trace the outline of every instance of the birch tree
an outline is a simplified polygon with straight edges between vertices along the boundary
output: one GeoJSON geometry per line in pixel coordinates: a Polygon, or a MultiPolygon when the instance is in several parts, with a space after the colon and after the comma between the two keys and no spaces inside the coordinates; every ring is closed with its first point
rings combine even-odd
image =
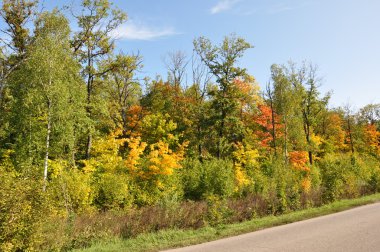
{"type": "Polygon", "coordinates": [[[42,161],[43,169],[44,191],[47,185],[49,162],[50,158],[71,157],[75,143],[75,132],[79,124],[78,118],[83,118],[83,91],[79,74],[79,65],[75,60],[70,47],[70,31],[67,19],[57,11],[43,13],[36,23],[34,42],[27,49],[28,59],[12,77],[12,89],[15,100],[13,104],[13,122],[15,130],[13,134],[17,135],[16,151],[19,157],[28,160],[30,164],[39,167],[42,161]]]}

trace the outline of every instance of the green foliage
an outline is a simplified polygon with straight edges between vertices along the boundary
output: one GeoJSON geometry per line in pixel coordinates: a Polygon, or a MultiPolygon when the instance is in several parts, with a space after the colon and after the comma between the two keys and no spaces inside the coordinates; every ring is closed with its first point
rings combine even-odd
{"type": "Polygon", "coordinates": [[[366,157],[346,155],[329,155],[319,162],[323,194],[322,196],[324,201],[331,202],[344,196],[347,197],[353,197],[358,196],[361,192],[361,188],[368,185],[368,183],[375,183],[378,169],[376,166],[372,167],[373,161],[366,157]]]}
{"type": "Polygon", "coordinates": [[[128,184],[129,177],[121,174],[102,174],[96,182],[96,189],[95,193],[96,195],[94,201],[95,205],[104,210],[111,209],[122,209],[127,208],[132,206],[133,202],[133,196],[130,191],[128,184]]]}
{"type": "Polygon", "coordinates": [[[345,198],[380,191],[380,116],[378,103],[367,105],[355,114],[348,108],[329,109],[328,104],[329,94],[321,98],[318,78],[315,66],[303,64],[273,65],[265,99],[260,96],[258,84],[238,62],[252,46],[242,38],[232,35],[227,37],[217,46],[204,36],[194,40],[193,79],[188,88],[180,85],[187,64],[183,54],[174,56],[168,80],[159,77],[153,81],[145,79],[147,89],[143,90],[139,72],[142,68],[142,58],[138,55],[114,54],[115,45],[112,32],[126,20],[126,14],[116,8],[107,0],[82,0],[80,14],[73,12],[79,29],[74,34],[70,29],[68,18],[58,10],[39,13],[31,25],[26,25],[27,19],[33,19],[38,1],[4,0],[0,14],[6,26],[3,30],[9,34],[9,43],[0,44],[0,251],[60,251],[88,245],[95,239],[107,239],[111,237],[130,237],[167,228],[199,228],[206,225],[216,226],[270,214],[280,214],[345,198]]]}
{"type": "Polygon", "coordinates": [[[0,224],[0,229],[1,237],[0,235],[1,251],[9,251],[24,250],[28,248],[34,241],[33,235],[38,228],[38,211],[36,208],[39,204],[36,205],[34,201],[38,196],[37,192],[39,188],[35,188],[27,183],[20,183],[19,181],[15,181],[15,177],[2,171],[0,177],[2,186],[0,191],[1,195],[0,207],[1,211],[0,224]]]}
{"type": "Polygon", "coordinates": [[[206,198],[210,195],[213,195],[225,198],[232,195],[235,187],[234,172],[232,161],[224,160],[212,159],[201,162],[195,159],[184,160],[183,166],[184,167],[181,172],[183,187],[185,193],[184,197],[190,199],[197,200],[206,198]]]}
{"type": "Polygon", "coordinates": [[[206,218],[207,222],[210,226],[214,226],[218,225],[223,224],[227,221],[228,217],[232,214],[231,210],[228,208],[226,199],[216,195],[210,195],[206,197],[207,207],[207,213],[206,218]]]}
{"type": "Polygon", "coordinates": [[[252,48],[252,46],[242,38],[232,35],[224,38],[223,42],[217,46],[212,44],[208,38],[201,37],[193,41],[195,51],[199,56],[204,64],[208,67],[210,71],[215,77],[218,84],[218,89],[212,91],[208,94],[212,97],[211,104],[212,114],[210,118],[210,124],[215,127],[216,136],[214,136],[216,149],[215,154],[218,158],[225,157],[231,154],[231,144],[240,137],[241,139],[242,125],[241,118],[239,118],[239,99],[242,96],[240,91],[237,87],[236,82],[239,78],[242,79],[248,77],[245,68],[236,67],[237,62],[244,54],[247,49],[252,48]]]}
{"type": "Polygon", "coordinates": [[[136,79],[136,72],[142,68],[141,64],[142,60],[140,56],[131,56],[120,53],[101,62],[101,71],[109,72],[104,76],[104,80],[99,83],[101,91],[99,95],[107,95],[108,114],[110,118],[106,117],[104,121],[105,127],[113,128],[116,126],[122,126],[125,136],[131,122],[128,117],[128,113],[132,106],[138,104],[142,94],[140,83],[136,79]]]}
{"type": "Polygon", "coordinates": [[[26,26],[28,19],[32,17],[35,13],[35,9],[38,4],[38,0],[31,0],[33,1],[26,0],[16,1],[8,0],[4,0],[0,12],[7,26],[6,33],[11,35],[12,45],[12,49],[17,51],[18,56],[21,56],[25,51],[29,41],[29,30],[26,26]]]}
{"type": "Polygon", "coordinates": [[[272,163],[268,164],[265,170],[266,176],[268,176],[266,183],[262,185],[263,189],[263,194],[265,198],[269,201],[269,211],[275,214],[278,213],[283,213],[300,207],[301,183],[301,179],[302,177],[300,172],[293,169],[285,163],[280,159],[275,159],[272,163]]]}
{"type": "Polygon", "coordinates": [[[42,180],[35,177],[31,177],[25,178],[18,176],[15,172],[11,172],[0,165],[0,181],[1,185],[0,192],[0,251],[43,251],[60,249],[67,242],[66,238],[65,221],[64,223],[65,212],[56,207],[56,199],[51,195],[42,192],[42,180]]]}
{"type": "Polygon", "coordinates": [[[51,168],[53,169],[53,173],[50,180],[49,185],[51,193],[57,198],[57,203],[68,212],[75,212],[77,213],[90,211],[92,207],[93,202],[95,195],[94,191],[91,185],[91,177],[87,174],[75,168],[69,166],[65,166],[61,164],[53,163],[51,168]]]}
{"type": "Polygon", "coordinates": [[[51,156],[71,158],[75,151],[76,137],[80,130],[82,122],[86,120],[83,105],[84,98],[79,73],[79,64],[75,61],[71,52],[69,41],[70,32],[67,19],[61,14],[55,11],[51,13],[43,13],[36,23],[35,40],[28,48],[28,60],[22,63],[18,70],[12,74],[9,81],[13,99],[11,110],[12,116],[10,120],[13,126],[11,130],[16,147],[16,161],[21,162],[27,160],[38,165],[49,151],[51,156]],[[49,135],[48,147],[46,141],[47,135],[49,135]]]}
{"type": "Polygon", "coordinates": [[[142,122],[143,134],[144,138],[142,139],[149,144],[157,143],[158,141],[162,140],[166,142],[173,143],[176,139],[172,133],[177,127],[176,123],[173,122],[168,114],[164,115],[157,113],[158,114],[153,114],[145,116],[142,122]]]}

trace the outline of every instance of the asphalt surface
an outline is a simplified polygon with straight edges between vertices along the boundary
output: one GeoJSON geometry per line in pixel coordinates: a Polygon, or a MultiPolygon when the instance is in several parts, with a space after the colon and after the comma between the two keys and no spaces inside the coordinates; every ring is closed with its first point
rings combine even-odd
{"type": "Polygon", "coordinates": [[[314,252],[319,251],[366,252],[380,252],[380,203],[370,204],[342,212],[289,224],[215,241],[179,249],[169,250],[171,252],[185,252],[206,251],[229,252],[263,252],[282,251],[286,252],[291,251],[314,252]]]}

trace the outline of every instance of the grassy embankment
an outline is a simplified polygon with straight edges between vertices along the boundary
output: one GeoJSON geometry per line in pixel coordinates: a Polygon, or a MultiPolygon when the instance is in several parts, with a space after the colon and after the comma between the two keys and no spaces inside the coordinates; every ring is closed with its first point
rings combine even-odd
{"type": "Polygon", "coordinates": [[[195,230],[166,230],[155,233],[142,234],[133,239],[117,239],[110,241],[96,242],[89,248],[75,251],[89,252],[100,251],[131,251],[135,252],[152,251],[185,246],[237,235],[262,229],[294,222],[346,210],[357,206],[364,205],[380,201],[380,193],[360,198],[343,200],[315,208],[311,208],[299,211],[289,213],[277,216],[269,216],[235,224],[221,225],[217,227],[206,227],[195,230]]]}

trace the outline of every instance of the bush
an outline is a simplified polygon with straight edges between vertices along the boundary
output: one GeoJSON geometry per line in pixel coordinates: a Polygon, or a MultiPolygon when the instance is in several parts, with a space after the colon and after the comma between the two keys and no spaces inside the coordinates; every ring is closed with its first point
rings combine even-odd
{"type": "Polygon", "coordinates": [[[207,214],[206,218],[209,225],[214,226],[221,224],[223,224],[227,222],[229,217],[232,216],[233,212],[229,208],[227,202],[227,200],[215,195],[210,195],[206,197],[207,205],[207,214]]]}
{"type": "Polygon", "coordinates": [[[128,181],[128,177],[122,174],[113,174],[105,173],[100,176],[96,184],[96,190],[94,202],[98,209],[106,210],[113,209],[122,209],[126,207],[131,207],[133,203],[133,196],[129,189],[128,181]]]}
{"type": "Polygon", "coordinates": [[[379,160],[370,155],[366,155],[364,156],[360,156],[360,159],[357,161],[361,163],[361,165],[363,170],[365,171],[364,176],[363,175],[360,180],[365,181],[365,186],[364,193],[373,193],[380,192],[380,169],[379,160]]]}
{"type": "Polygon", "coordinates": [[[63,214],[56,210],[48,192],[43,192],[41,180],[34,177],[20,177],[12,172],[7,172],[0,167],[0,251],[31,251],[50,250],[61,247],[65,242],[64,225],[62,225],[62,218],[58,217],[63,214]]]}
{"type": "Polygon", "coordinates": [[[322,188],[323,192],[322,197],[325,202],[331,202],[341,198],[349,197],[350,198],[359,196],[364,188],[369,187],[372,183],[372,189],[377,190],[373,187],[376,187],[376,162],[367,157],[349,155],[340,154],[342,155],[327,155],[324,159],[319,162],[319,166],[322,180],[322,188]]]}
{"type": "Polygon", "coordinates": [[[184,198],[194,200],[206,199],[208,195],[213,195],[222,197],[227,197],[233,195],[235,184],[233,164],[231,160],[226,160],[212,159],[201,162],[196,159],[188,159],[183,162],[183,169],[181,172],[184,194],[184,198]]]}

